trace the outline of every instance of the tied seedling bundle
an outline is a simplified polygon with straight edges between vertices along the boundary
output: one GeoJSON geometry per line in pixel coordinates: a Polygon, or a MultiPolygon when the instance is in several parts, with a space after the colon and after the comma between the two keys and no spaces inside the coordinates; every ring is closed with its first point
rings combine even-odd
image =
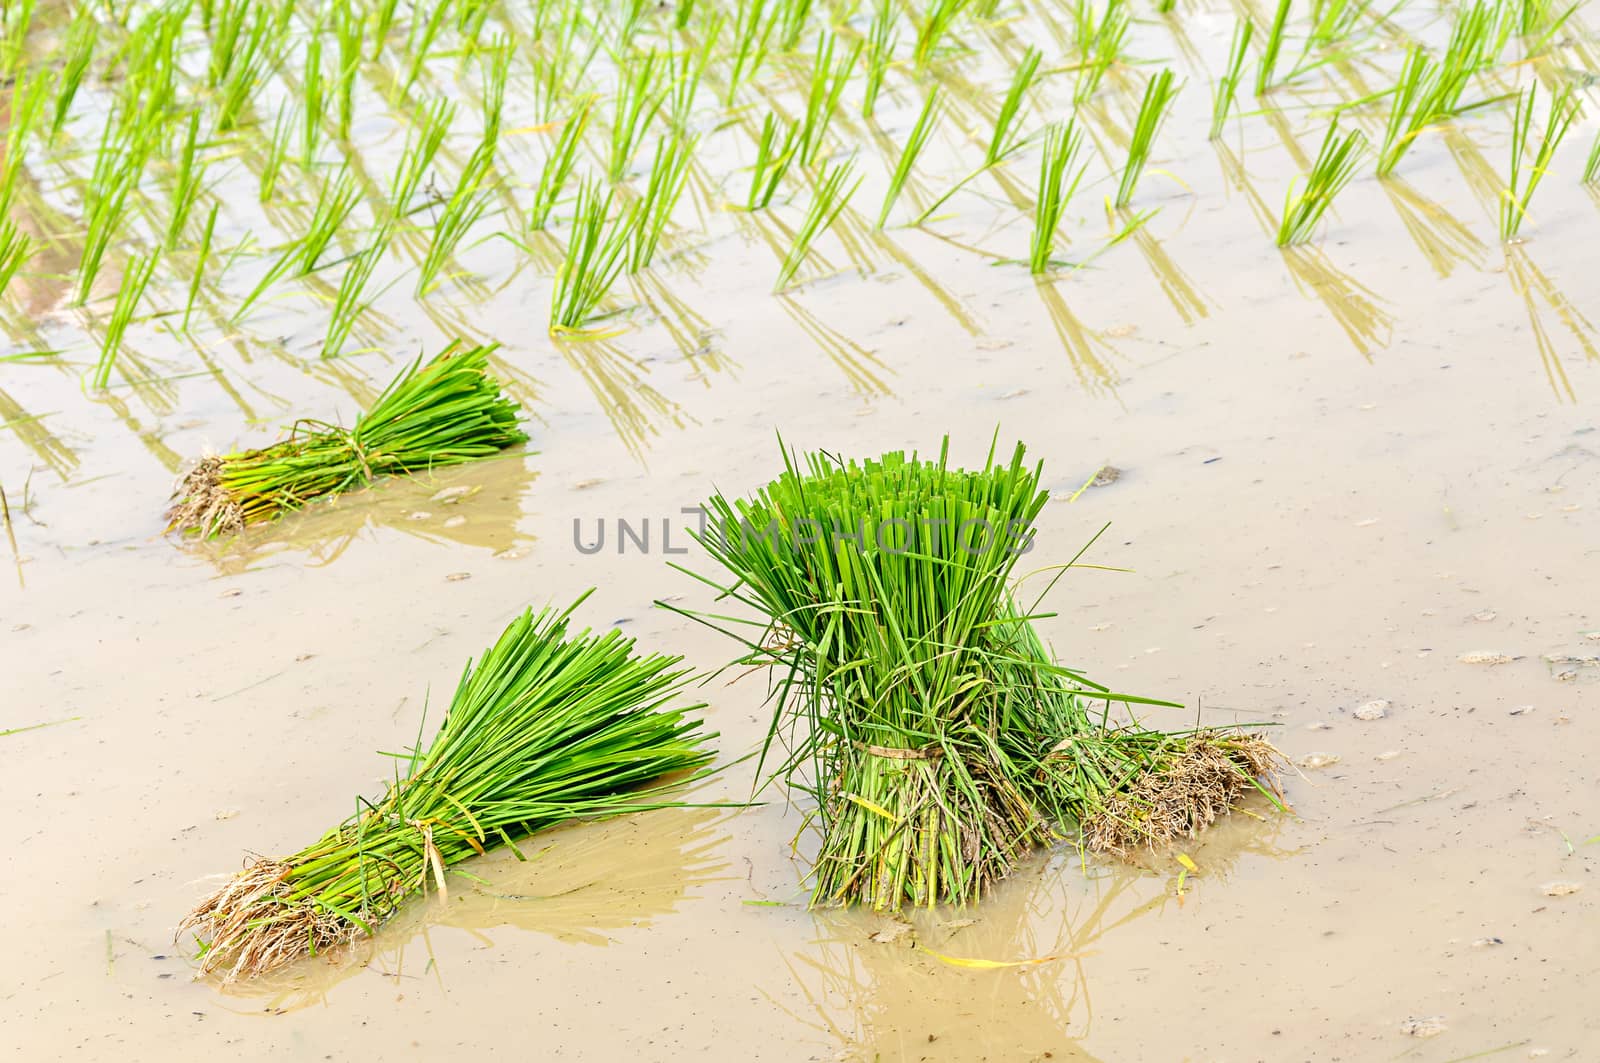
{"type": "Polygon", "coordinates": [[[528,440],[517,422],[518,408],[487,370],[487,359],[499,345],[465,347],[459,340],[425,364],[419,359],[392,381],[371,409],[350,428],[304,419],[293,425],[288,438],[265,448],[205,458],[181,480],[168,513],[169,528],[211,536],[275,518],[321,496],[330,496],[369,484],[378,477],[454,465],[484,457],[528,440]]]}
{"type": "Polygon", "coordinates": [[[867,903],[878,908],[973,902],[1031,848],[1057,840],[1068,825],[1079,825],[1090,847],[1115,850],[1164,841],[1204,826],[1271,769],[1272,749],[1259,737],[1216,729],[1170,734],[1110,722],[1110,704],[1164,704],[1107,690],[1052,660],[1026,613],[1012,600],[1011,577],[1048,495],[1019,445],[1006,463],[991,457],[977,473],[951,468],[945,449],[934,462],[896,452],[860,464],[826,455],[785,456],[785,473],[748,500],[710,499],[702,544],[736,579],[721,590],[765,615],[748,659],[778,669],[768,746],[782,735],[789,752],[776,774],[813,797],[821,838],[813,872],[813,903],[867,903]]]}
{"type": "Polygon", "coordinates": [[[356,814],[292,857],[256,860],[196,906],[179,927],[194,932],[201,945],[201,968],[229,980],[259,975],[305,956],[323,954],[373,933],[411,896],[432,886],[447,898],[446,874],[450,866],[504,844],[521,860],[514,838],[565,822],[664,807],[664,793],[712,758],[694,712],[703,706],[669,707],[688,680],[679,656],[635,655],[633,642],[616,631],[569,633],[569,617],[582,599],[562,611],[524,612],[463,676],[432,744],[400,756],[405,768],[376,803],[359,799],[356,814]]]}

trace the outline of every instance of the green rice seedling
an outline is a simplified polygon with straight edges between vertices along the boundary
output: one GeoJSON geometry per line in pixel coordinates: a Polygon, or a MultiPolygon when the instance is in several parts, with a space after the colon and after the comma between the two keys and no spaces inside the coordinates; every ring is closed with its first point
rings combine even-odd
{"type": "Polygon", "coordinates": [[[200,113],[196,111],[190,115],[185,140],[179,158],[177,180],[174,190],[172,208],[166,235],[166,247],[170,250],[176,246],[200,192],[205,170],[205,162],[197,159],[200,113]]]}
{"type": "Polygon", "coordinates": [[[322,128],[321,124],[326,108],[326,91],[322,59],[322,22],[320,18],[311,28],[306,46],[300,96],[303,100],[301,150],[301,156],[308,166],[315,158],[322,128]]]}
{"type": "Polygon", "coordinates": [[[1226,69],[1215,88],[1213,100],[1213,112],[1209,135],[1210,140],[1219,139],[1228,116],[1234,105],[1243,65],[1255,25],[1247,18],[1240,18],[1235,27],[1226,69]]]}
{"type": "Polygon", "coordinates": [[[805,32],[813,4],[813,0],[778,0],[779,6],[773,17],[778,38],[779,51],[790,52],[797,48],[805,32]]]}
{"type": "Polygon", "coordinates": [[[674,6],[674,25],[677,30],[682,31],[687,29],[696,9],[696,0],[679,0],[674,6]]]}
{"type": "Polygon", "coordinates": [[[390,200],[395,215],[403,217],[409,213],[411,200],[422,183],[449,131],[455,115],[455,105],[447,99],[439,98],[424,105],[413,135],[409,135],[391,186],[390,200]]]}
{"type": "Polygon", "coordinates": [[[280,104],[266,148],[258,179],[259,200],[263,203],[271,201],[275,196],[277,183],[286,157],[289,138],[292,134],[292,119],[288,109],[288,100],[283,100],[280,104]]]}
{"type": "Polygon", "coordinates": [[[1291,0],[1279,0],[1268,34],[1258,70],[1255,86],[1255,91],[1258,96],[1267,92],[1273,85],[1277,62],[1281,52],[1287,22],[1290,12],[1291,0]]]}
{"type": "Polygon", "coordinates": [[[51,127],[52,135],[59,134],[72,110],[78,92],[91,64],[99,27],[88,4],[80,6],[68,29],[57,88],[51,127]]]}
{"type": "Polygon", "coordinates": [[[426,362],[419,357],[389,384],[375,404],[349,428],[305,419],[297,421],[283,440],[261,449],[207,457],[187,473],[174,492],[167,529],[209,537],[275,519],[316,499],[366,487],[380,477],[448,466],[487,457],[528,439],[518,424],[518,407],[488,370],[487,361],[498,345],[469,346],[458,340],[426,362]]]}
{"type": "Polygon", "coordinates": [[[255,977],[307,956],[336,955],[353,942],[373,935],[409,898],[433,886],[446,899],[446,870],[503,844],[521,859],[517,838],[568,822],[601,819],[670,805],[669,794],[710,761],[709,739],[696,715],[703,705],[681,705],[691,675],[679,656],[642,655],[620,631],[576,630],[572,615],[588,594],[564,609],[527,610],[462,674],[436,737],[395,759],[396,779],[377,800],[358,798],[353,816],[292,857],[257,860],[195,906],[181,925],[200,941],[202,969],[230,981],[255,977]]]}
{"type": "Polygon", "coordinates": [[[1588,154],[1583,173],[1583,183],[1590,185],[1600,182],[1600,133],[1598,131],[1588,154]]]}
{"type": "Polygon", "coordinates": [[[1304,188],[1296,195],[1293,183],[1286,194],[1285,204],[1276,239],[1279,248],[1307,242],[1337,195],[1351,179],[1359,162],[1367,147],[1367,140],[1359,130],[1353,130],[1340,138],[1336,121],[1330,124],[1310,173],[1306,175],[1304,188]]]}
{"type": "Polygon", "coordinates": [[[1088,99],[1096,92],[1107,71],[1118,62],[1123,52],[1131,26],[1131,16],[1125,0],[1108,0],[1104,14],[1098,22],[1094,19],[1094,12],[1088,0],[1079,0],[1075,12],[1075,31],[1081,56],[1074,96],[1075,103],[1088,99]]]}
{"type": "MultiPolygon", "coordinates": [[[[709,46],[715,43],[715,37],[709,34],[704,48],[683,50],[675,64],[669,65],[671,80],[666,108],[672,129],[682,132],[687,131],[707,64],[711,57],[709,46]]],[[[720,33],[720,24],[712,26],[712,34],[720,33]]]]}
{"type": "Polygon", "coordinates": [[[484,24],[497,5],[492,0],[456,0],[456,31],[465,43],[469,51],[480,47],[480,38],[484,24]]]}
{"type": "Polygon", "coordinates": [[[1029,47],[1018,64],[997,115],[985,155],[985,166],[994,166],[1011,153],[1022,141],[1013,130],[1029,90],[1036,81],[1042,52],[1034,47],[1029,47]]]}
{"type": "Polygon", "coordinates": [[[240,35],[238,43],[239,52],[230,59],[224,79],[218,88],[217,108],[215,122],[216,128],[221,131],[232,129],[238,122],[262,81],[269,72],[274,62],[273,24],[268,10],[258,10],[247,34],[240,35]]]}
{"type": "Polygon", "coordinates": [[[1011,579],[1048,495],[1021,447],[973,472],[951,466],[946,445],[932,462],[900,451],[860,463],[825,454],[784,454],[785,472],[751,498],[708,500],[701,545],[730,574],[729,585],[704,581],[758,613],[743,662],[774,668],[774,705],[760,767],[780,737],[789,750],[771,776],[812,798],[820,837],[811,872],[813,905],[861,903],[881,910],[976,902],[1030,850],[1052,843],[1076,823],[1091,848],[1117,851],[1194,834],[1271,774],[1275,755],[1263,739],[1234,730],[1168,734],[1108,724],[1109,703],[1148,704],[1150,700],[1112,692],[1055,663],[1012,594],[1011,579]]]}
{"type": "Polygon", "coordinates": [[[887,71],[892,62],[899,39],[893,0],[876,0],[873,18],[868,31],[866,50],[866,73],[863,93],[862,116],[871,119],[887,71]]]}
{"type": "Polygon", "coordinates": [[[410,59],[405,75],[397,87],[397,97],[402,98],[408,96],[419,77],[431,50],[451,11],[451,3],[447,0],[440,0],[426,19],[418,18],[413,21],[406,47],[410,59]]]}
{"type": "Polygon", "coordinates": [[[1083,176],[1084,166],[1072,171],[1082,143],[1082,135],[1073,120],[1064,125],[1053,125],[1048,128],[1041,162],[1039,186],[1035,202],[1035,222],[1030,247],[1029,262],[1030,272],[1036,275],[1048,272],[1054,267],[1053,255],[1056,235],[1066,208],[1083,176]]]}
{"type": "Polygon", "coordinates": [[[399,0],[378,0],[373,12],[372,49],[370,57],[373,61],[377,61],[382,53],[395,20],[399,0]]]}
{"type": "Polygon", "coordinates": [[[105,254],[113,238],[121,232],[129,198],[136,188],[143,169],[145,148],[142,144],[117,145],[108,143],[102,145],[97,157],[97,167],[103,171],[99,180],[92,179],[87,194],[87,225],[78,274],[77,305],[87,302],[105,254]]]}
{"type": "Polygon", "coordinates": [[[325,179],[320,187],[313,214],[297,247],[292,253],[298,257],[297,272],[302,275],[314,272],[318,267],[321,257],[342,229],[362,195],[355,177],[347,163],[333,176],[325,179]]]}
{"type": "Polygon", "coordinates": [[[565,259],[557,275],[552,297],[550,334],[559,335],[581,332],[596,315],[596,311],[619,277],[625,264],[637,214],[632,211],[624,211],[612,219],[613,193],[609,191],[602,195],[598,182],[586,181],[579,188],[571,235],[565,259]]]}
{"type": "Polygon", "coordinates": [[[416,294],[419,298],[434,288],[439,273],[452,258],[462,239],[487,211],[492,201],[492,190],[486,187],[481,164],[475,168],[470,163],[453,192],[440,210],[428,248],[420,268],[416,294]]]}
{"type": "Polygon", "coordinates": [[[160,256],[159,249],[146,256],[132,258],[125,267],[100,354],[92,378],[93,388],[103,390],[108,386],[110,374],[116,359],[121,350],[123,337],[149,285],[160,256]]]}
{"type": "Polygon", "coordinates": [[[1409,50],[1393,92],[1383,140],[1378,151],[1377,173],[1381,177],[1391,173],[1419,134],[1440,116],[1435,114],[1434,107],[1438,101],[1440,68],[1431,63],[1421,45],[1413,45],[1409,50]]]}
{"type": "Polygon", "coordinates": [[[4,158],[0,162],[0,214],[8,209],[15,195],[17,181],[28,156],[28,142],[40,118],[48,98],[50,89],[49,80],[44,73],[38,72],[29,77],[19,77],[12,85],[8,120],[5,131],[4,158]]]}
{"type": "Polygon", "coordinates": [[[368,246],[351,259],[337,290],[323,346],[322,358],[336,357],[343,348],[361,312],[365,307],[362,298],[379,261],[388,248],[393,236],[395,221],[391,216],[382,223],[374,234],[368,246]]]}
{"type": "Polygon", "coordinates": [[[628,267],[629,272],[638,272],[649,267],[654,258],[666,226],[685,187],[689,164],[698,141],[695,137],[677,133],[669,137],[662,137],[658,142],[645,193],[637,207],[637,221],[633,228],[628,267]]]}
{"type": "Polygon", "coordinates": [[[781,291],[788,287],[809,253],[813,242],[830,227],[844,209],[860,184],[861,178],[855,175],[855,165],[852,159],[824,171],[816,185],[814,197],[789,250],[781,265],[774,291],[781,291]]]}
{"type": "Polygon", "coordinates": [[[875,223],[876,229],[882,229],[895,202],[909,177],[918,157],[932,133],[939,107],[939,93],[936,85],[928,94],[923,107],[891,174],[885,197],[875,223]]]}
{"type": "Polygon", "coordinates": [[[210,258],[220,204],[214,204],[209,212],[196,253],[196,257],[191,273],[181,328],[183,332],[187,334],[191,317],[210,258]]]}
{"type": "Polygon", "coordinates": [[[16,77],[19,64],[25,55],[26,39],[31,27],[37,0],[17,0],[6,4],[3,10],[3,33],[0,37],[0,72],[8,82],[16,77]]]}
{"type": "Polygon", "coordinates": [[[2,296],[21,267],[33,254],[33,242],[29,235],[19,230],[15,222],[9,218],[0,219],[0,296],[2,296]]]}
{"type": "Polygon", "coordinates": [[[956,20],[970,4],[972,0],[932,0],[917,26],[917,36],[914,52],[915,63],[920,67],[926,66],[933,58],[956,20]]]}
{"type": "Polygon", "coordinates": [[[492,161],[496,150],[501,129],[507,88],[515,48],[509,38],[500,37],[487,49],[487,58],[483,65],[483,131],[480,150],[492,161]]]}
{"type": "Polygon", "coordinates": [[[802,164],[809,167],[815,162],[828,128],[838,108],[840,97],[861,52],[861,42],[855,42],[848,54],[835,65],[833,61],[836,40],[833,34],[825,34],[820,42],[814,59],[807,97],[806,112],[801,123],[799,157],[802,164]]]}
{"type": "Polygon", "coordinates": [[[657,83],[663,67],[656,52],[652,51],[618,70],[616,108],[611,128],[610,153],[607,175],[614,182],[622,179],[653,121],[665,102],[666,93],[657,83]]]}
{"type": "Polygon", "coordinates": [[[739,0],[735,15],[733,61],[728,73],[724,102],[725,106],[732,106],[739,88],[753,77],[766,57],[768,43],[776,19],[766,18],[767,0],[739,0]]]}
{"type": "Polygon", "coordinates": [[[535,188],[526,226],[530,232],[544,229],[555,206],[566,186],[576,162],[578,149],[592,113],[592,104],[585,103],[582,108],[564,122],[547,156],[535,188]]]}
{"type": "Polygon", "coordinates": [[[348,142],[353,119],[356,82],[362,63],[363,42],[362,35],[362,21],[355,9],[346,5],[339,5],[335,9],[333,22],[338,49],[338,66],[336,87],[337,105],[337,132],[339,139],[348,142]]]}
{"type": "Polygon", "coordinates": [[[768,207],[790,166],[799,153],[800,122],[792,120],[785,124],[781,138],[778,133],[779,121],[770,111],[764,118],[759,140],[749,195],[746,202],[747,209],[754,211],[768,207]]]}
{"type": "Polygon", "coordinates": [[[1147,82],[1140,108],[1130,139],[1130,146],[1115,200],[1115,206],[1124,207],[1130,202],[1139,179],[1147,163],[1155,137],[1170,111],[1179,89],[1173,85],[1173,76],[1170,70],[1164,69],[1147,82]]]}
{"type": "Polygon", "coordinates": [[[1537,93],[1536,81],[1519,98],[1513,121],[1509,175],[1500,208],[1500,234],[1502,240],[1509,241],[1516,236],[1526,216],[1528,204],[1543,177],[1549,171],[1555,152],[1576,117],[1578,107],[1569,88],[1553,95],[1544,129],[1535,150],[1532,166],[1524,170],[1524,161],[1530,136],[1537,93]]]}

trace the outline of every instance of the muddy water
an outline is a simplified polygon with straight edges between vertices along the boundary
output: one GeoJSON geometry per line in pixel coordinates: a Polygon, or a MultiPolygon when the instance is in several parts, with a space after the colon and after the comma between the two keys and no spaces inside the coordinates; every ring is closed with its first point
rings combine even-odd
{"type": "MultiPolygon", "coordinates": [[[[819,245],[840,270],[782,299],[765,294],[777,261],[751,219],[725,220],[628,298],[653,306],[610,340],[558,345],[542,338],[548,274],[492,246],[470,257],[489,295],[422,315],[403,300],[370,327],[401,352],[461,329],[507,343],[502,363],[533,416],[531,451],[354,496],[214,548],[163,539],[159,506],[176,468],[205,447],[264,441],[283,418],[352,415],[399,363],[371,355],[316,363],[291,308],[191,347],[150,328],[147,382],[86,399],[69,363],[0,366],[0,458],[16,544],[0,591],[4,700],[1,736],[6,955],[0,1028],[21,1058],[471,1056],[603,1059],[1275,1060],[1592,1058],[1600,1036],[1588,989],[1600,969],[1600,872],[1599,669],[1541,658],[1600,653],[1600,432],[1596,431],[1594,204],[1570,179],[1545,183],[1525,243],[1502,251],[1472,161],[1504,156],[1499,128],[1417,145],[1400,186],[1356,181],[1319,245],[1282,256],[1256,226],[1255,206],[1279,203],[1298,150],[1314,152],[1321,121],[1256,122],[1221,151],[1207,146],[1198,77],[1163,140],[1142,205],[1163,207],[1143,235],[1047,286],[963,250],[962,241],[1021,254],[1028,227],[997,185],[937,228],[819,245]],[[793,843],[802,815],[776,802],[741,812],[681,810],[547,834],[530,863],[488,856],[450,896],[414,906],[352,963],[314,963],[241,993],[198,981],[171,929],[193,899],[249,852],[291,852],[343,817],[389,768],[373,751],[410,743],[430,690],[435,709],[461,668],[519,609],[599,587],[584,614],[714,669],[733,647],[651,602],[709,603],[663,552],[662,521],[683,545],[683,506],[772,476],[776,439],[863,455],[955,434],[958,453],[977,459],[996,428],[1044,458],[1057,499],[1043,514],[1038,561],[1059,562],[1110,521],[1092,560],[1133,572],[1076,572],[1058,588],[1045,629],[1062,658],[1123,689],[1185,701],[1152,723],[1262,722],[1289,756],[1325,764],[1288,778],[1289,816],[1255,804],[1183,850],[1132,866],[1043,852],[975,910],[913,916],[909,928],[870,913],[806,912],[793,843]],[[652,553],[616,552],[616,519],[653,522],[652,553]],[[1114,484],[1077,491],[1105,463],[1124,470],[1114,484]],[[1358,721],[1357,706],[1387,698],[1385,718],[1358,721]]],[[[764,728],[759,676],[704,688],[726,760],[752,750],[764,728]]],[[[55,346],[86,342],[46,299],[31,306],[55,346]]],[[[748,793],[747,765],[702,788],[706,801],[748,793]]],[[[1208,57],[1225,44],[1225,19],[1191,27],[1208,57]]],[[[884,120],[901,140],[918,103],[908,92],[884,120]]],[[[1079,205],[1076,233],[1094,233],[1101,185],[1079,205]]]]}

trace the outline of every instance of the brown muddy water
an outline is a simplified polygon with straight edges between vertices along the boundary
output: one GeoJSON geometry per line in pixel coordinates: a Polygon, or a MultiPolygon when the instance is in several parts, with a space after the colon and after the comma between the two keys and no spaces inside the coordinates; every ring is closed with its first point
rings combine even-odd
{"type": "MultiPolygon", "coordinates": [[[[1042,282],[989,258],[1025,254],[1029,221],[992,182],[924,230],[869,231],[882,175],[798,290],[769,295],[777,260],[753,217],[720,211],[719,174],[750,154],[718,143],[690,182],[702,226],[621,300],[640,307],[610,339],[559,343],[544,338],[550,266],[492,241],[460,254],[468,276],[443,296],[416,303],[403,283],[361,326],[388,353],[317,359],[323,308],[296,288],[237,328],[212,327],[183,342],[154,322],[134,326],[121,380],[103,395],[79,387],[97,343],[46,276],[7,296],[12,352],[44,347],[65,355],[0,365],[0,467],[15,544],[0,544],[0,732],[0,742],[4,883],[0,1040],[20,1059],[443,1058],[802,1060],[1399,1060],[1600,1059],[1593,987],[1600,972],[1600,475],[1597,205],[1573,176],[1595,124],[1582,119],[1518,244],[1501,247],[1482,173],[1504,165],[1506,113],[1419,141],[1393,183],[1358,177],[1315,245],[1282,254],[1258,225],[1319,141],[1326,118],[1287,90],[1282,113],[1236,122],[1220,147],[1205,142],[1210,76],[1225,56],[1232,12],[1202,5],[1140,27],[1134,52],[1195,55],[1137,204],[1161,212],[1090,267],[1042,282]],[[1287,778],[1288,815],[1256,802],[1182,849],[1132,864],[1042,852],[979,907],[909,917],[805,909],[797,808],[683,809],[553,831],[524,846],[536,859],[481,858],[449,900],[416,903],[356,956],[225,991],[196,976],[177,919],[245,854],[298,850],[384,783],[384,750],[412,742],[420,714],[520,609],[599,588],[581,614],[714,670],[734,654],[729,642],[652,604],[709,605],[702,588],[667,563],[706,569],[687,546],[685,506],[762,483],[779,469],[777,441],[860,455],[954,439],[958,455],[976,461],[996,431],[1043,458],[1053,491],[1034,557],[1058,564],[1109,521],[1091,560],[1132,572],[1076,571],[1056,589],[1044,629],[1061,657],[1117,688],[1185,702],[1153,723],[1259,722],[1303,769],[1287,778]],[[531,419],[527,452],[355,494],[218,546],[164,538],[161,507],[176,472],[206,449],[264,442],[295,416],[352,417],[404,360],[457,334],[494,341],[531,419]],[[651,552],[616,550],[616,520],[652,522],[651,552]],[[1105,464],[1122,470],[1114,483],[1078,490],[1105,464]]],[[[754,749],[764,731],[763,678],[727,674],[703,688],[725,762],[754,749]]],[[[973,147],[952,119],[933,140],[913,200],[960,178],[973,147]]],[[[1073,206],[1071,253],[1102,241],[1104,178],[1073,206]]],[[[892,78],[879,124],[902,143],[921,98],[892,78]]],[[[1108,145],[1137,101],[1136,82],[1088,113],[1108,145]]],[[[1385,51],[1327,76],[1386,82],[1399,55],[1385,51]]],[[[747,763],[696,791],[707,802],[749,795],[747,763]]],[[[402,119],[382,112],[363,119],[378,140],[402,119]]],[[[1071,102],[1047,84],[1039,114],[1071,102]]],[[[1009,169],[1030,189],[1033,153],[1009,169]]]]}

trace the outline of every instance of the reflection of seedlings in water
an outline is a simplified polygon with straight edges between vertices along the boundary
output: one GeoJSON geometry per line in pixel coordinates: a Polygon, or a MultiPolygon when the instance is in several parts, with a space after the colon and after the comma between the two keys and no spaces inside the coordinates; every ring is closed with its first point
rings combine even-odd
{"type": "Polygon", "coordinates": [[[983,326],[964,303],[940,284],[926,269],[893,238],[883,232],[875,235],[875,246],[884,251],[933,296],[963,330],[975,337],[983,335],[983,326]]]}
{"type": "Polygon", "coordinates": [[[625,448],[637,458],[642,459],[650,438],[660,434],[663,421],[679,429],[690,421],[680,405],[664,396],[645,380],[649,370],[645,364],[606,340],[591,338],[558,343],[558,348],[568,363],[577,371],[598,401],[625,448]]]}
{"type": "Polygon", "coordinates": [[[1035,287],[1049,314],[1053,326],[1085,391],[1092,395],[1104,394],[1115,395],[1120,376],[1109,364],[1116,351],[1105,339],[1105,333],[1090,332],[1070,309],[1065,298],[1053,283],[1039,279],[1035,287]]]}
{"type": "Polygon", "coordinates": [[[864,397],[887,396],[893,392],[879,374],[890,372],[874,354],[820,320],[791,295],[779,295],[778,304],[792,318],[843,373],[853,389],[864,397]]]}
{"type": "Polygon", "coordinates": [[[1506,271],[1514,290],[1524,302],[1540,359],[1552,388],[1558,398],[1564,395],[1569,400],[1576,401],[1575,393],[1541,315],[1539,306],[1541,302],[1552,311],[1572,335],[1590,362],[1600,361],[1600,353],[1592,337],[1596,327],[1566,297],[1530,258],[1526,246],[1513,244],[1504,247],[1506,271]]]}
{"type": "Polygon", "coordinates": [[[632,279],[635,300],[650,307],[656,318],[668,332],[680,353],[693,369],[693,374],[709,387],[711,375],[720,372],[730,372],[738,365],[713,342],[716,331],[710,321],[690,307],[670,289],[663,279],[652,273],[636,274],[632,279]]]}
{"type": "Polygon", "coordinates": [[[31,414],[4,390],[0,388],[0,429],[12,430],[24,446],[63,481],[67,480],[80,464],[80,459],[73,449],[50,431],[44,422],[55,413],[31,414]]]}
{"type": "Polygon", "coordinates": [[[1293,160],[1297,169],[1304,171],[1312,169],[1312,161],[1300,145],[1282,111],[1279,107],[1269,105],[1262,108],[1260,112],[1279,139],[1293,160]]]}
{"type": "Polygon", "coordinates": [[[1162,244],[1149,230],[1148,226],[1141,225],[1134,230],[1132,237],[1134,244],[1156,277],[1163,292],[1186,325],[1193,325],[1196,320],[1209,317],[1211,302],[1199,291],[1190,277],[1175,263],[1162,244]]]}
{"type": "Polygon", "coordinates": [[[1453,124],[1445,127],[1444,138],[1446,145],[1466,183],[1489,217],[1498,217],[1502,195],[1500,180],[1494,169],[1477,146],[1462,128],[1453,124]]]}
{"type": "Polygon", "coordinates": [[[1264,233],[1274,236],[1278,225],[1278,219],[1252,182],[1240,156],[1218,139],[1212,143],[1224,176],[1229,185],[1241,192],[1264,233]]]}
{"type": "Polygon", "coordinates": [[[1418,192],[1402,178],[1392,177],[1379,182],[1413,241],[1440,278],[1448,278],[1457,266],[1463,264],[1480,269],[1488,247],[1465,225],[1437,203],[1418,192]]]}
{"type": "Polygon", "coordinates": [[[1392,335],[1394,318],[1382,305],[1384,301],[1379,295],[1335,267],[1319,248],[1298,246],[1283,249],[1282,257],[1301,294],[1321,301],[1360,354],[1370,361],[1372,353],[1387,346],[1392,335]]]}
{"type": "Polygon", "coordinates": [[[126,403],[109,390],[96,395],[96,401],[110,409],[141,442],[164,468],[171,474],[175,475],[184,463],[184,459],[164,442],[157,428],[147,428],[130,412],[126,403]]]}

